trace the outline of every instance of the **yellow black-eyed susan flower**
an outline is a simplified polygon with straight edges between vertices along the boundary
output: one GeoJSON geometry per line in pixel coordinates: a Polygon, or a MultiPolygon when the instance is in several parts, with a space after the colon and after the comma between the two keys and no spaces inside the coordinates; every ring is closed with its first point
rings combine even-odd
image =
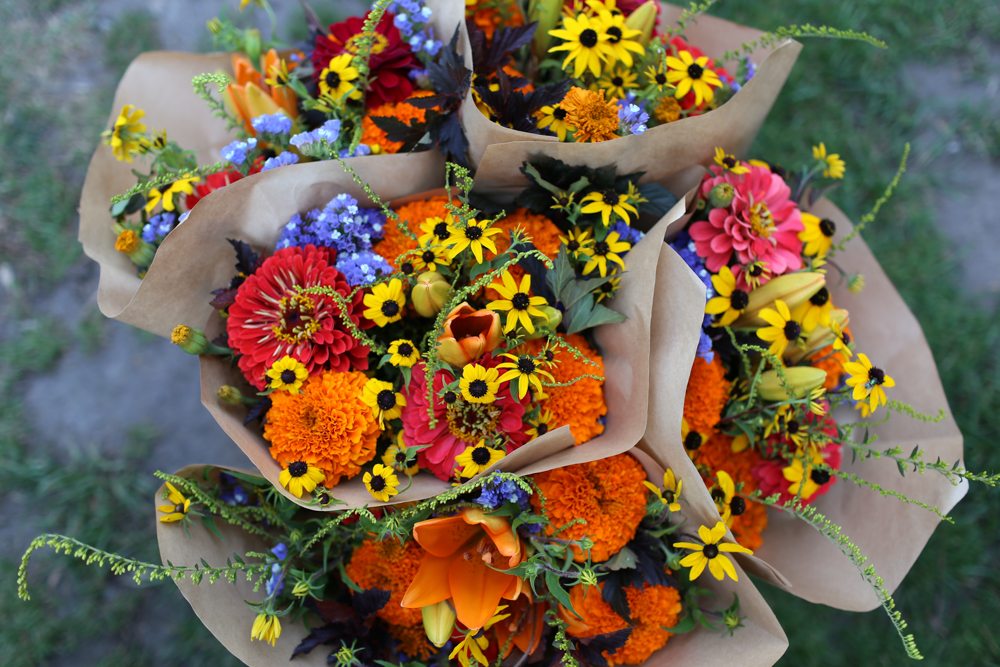
{"type": "Polygon", "coordinates": [[[803,452],[801,456],[796,456],[782,471],[785,480],[789,482],[788,492],[792,495],[808,501],[819,489],[823,485],[829,482],[831,478],[829,471],[820,467],[823,463],[822,455],[813,448],[803,452]]]}
{"type": "Polygon", "coordinates": [[[728,266],[722,266],[718,274],[712,276],[710,281],[717,295],[708,301],[705,308],[707,314],[719,316],[715,324],[722,327],[727,326],[736,320],[749,304],[749,294],[745,291],[736,287],[736,278],[728,266]]]}
{"type": "Polygon", "coordinates": [[[606,26],[600,18],[581,14],[574,16],[564,16],[561,28],[548,31],[550,35],[560,40],[561,43],[549,49],[550,53],[567,52],[562,65],[565,70],[573,66],[573,78],[579,78],[588,70],[595,78],[600,77],[603,63],[611,56],[612,50],[609,44],[610,37],[606,31],[606,26]]]}
{"type": "Polygon", "coordinates": [[[801,212],[801,218],[804,229],[798,235],[803,244],[803,254],[812,257],[823,258],[828,254],[833,242],[833,238],[837,231],[835,223],[831,220],[819,217],[807,212],[801,212]]]}
{"type": "Polygon", "coordinates": [[[501,276],[500,282],[491,283],[490,288],[494,290],[502,297],[487,304],[489,310],[507,313],[503,329],[504,333],[510,333],[519,323],[529,335],[536,330],[531,318],[545,318],[545,313],[539,307],[548,305],[546,299],[540,296],[531,296],[531,274],[525,274],[518,285],[510,271],[505,271],[501,276]]]}
{"type": "Polygon", "coordinates": [[[726,153],[724,149],[720,147],[715,147],[714,163],[727,171],[737,175],[749,173],[749,168],[742,162],[733,155],[726,153]]]}
{"type": "Polygon", "coordinates": [[[499,377],[499,371],[495,368],[486,368],[479,364],[472,363],[464,366],[459,385],[461,393],[465,400],[471,403],[493,403],[500,386],[499,377]]]}
{"type": "Polygon", "coordinates": [[[499,378],[499,382],[511,382],[513,391],[513,382],[516,381],[517,395],[519,399],[523,398],[527,393],[529,385],[539,392],[543,391],[542,380],[554,381],[553,376],[541,368],[537,360],[530,355],[526,354],[517,355],[506,353],[500,355],[511,360],[498,364],[497,368],[506,370],[499,378]]]}
{"type": "Polygon", "coordinates": [[[539,409],[534,416],[530,417],[526,420],[528,427],[526,432],[532,440],[550,431],[554,419],[554,415],[551,410],[543,409],[539,409]]]}
{"type": "Polygon", "coordinates": [[[320,469],[304,461],[294,461],[279,473],[279,483],[297,498],[301,498],[305,493],[311,493],[316,489],[317,485],[323,482],[326,474],[320,469]]]}
{"type": "Polygon", "coordinates": [[[595,3],[591,3],[591,9],[597,9],[597,17],[603,25],[604,32],[607,37],[607,46],[610,52],[609,63],[620,63],[626,68],[632,68],[634,63],[633,54],[641,55],[645,53],[645,48],[637,39],[642,35],[642,31],[628,26],[624,15],[621,11],[612,11],[595,3]]]}
{"type": "Polygon", "coordinates": [[[447,246],[452,234],[452,227],[454,223],[453,217],[449,212],[444,219],[436,216],[425,219],[420,225],[420,229],[421,233],[418,237],[418,242],[421,247],[430,246],[447,246]]]}
{"type": "Polygon", "coordinates": [[[374,465],[370,472],[365,472],[363,476],[363,482],[370,495],[375,499],[382,502],[386,502],[392,497],[398,494],[399,480],[392,467],[379,463],[374,465]]]}
{"type": "Polygon", "coordinates": [[[679,500],[682,490],[682,480],[677,479],[672,469],[668,467],[663,476],[663,483],[661,488],[648,481],[643,482],[647,489],[654,493],[660,502],[667,507],[670,512],[678,512],[682,509],[679,500]]]}
{"type": "Polygon", "coordinates": [[[703,56],[695,59],[689,51],[681,49],[676,56],[666,56],[666,63],[668,68],[667,75],[668,82],[676,86],[675,97],[679,99],[683,98],[690,92],[694,92],[696,106],[700,106],[703,102],[711,102],[714,96],[714,89],[720,87],[722,83],[717,73],[708,67],[708,56],[703,56]]]}
{"type": "Polygon", "coordinates": [[[420,360],[420,352],[416,345],[409,339],[397,339],[390,344],[388,350],[390,364],[397,367],[408,368],[412,367],[416,362],[420,360]]]}
{"type": "Polygon", "coordinates": [[[753,554],[751,550],[736,543],[721,543],[726,534],[726,525],[720,520],[712,528],[702,525],[698,527],[698,536],[702,543],[684,542],[677,542],[673,544],[674,548],[693,551],[680,560],[680,566],[690,568],[689,576],[692,581],[696,580],[707,567],[714,578],[720,581],[727,576],[734,581],[738,581],[738,575],[731,560],[724,553],[734,553],[753,554]]]}
{"type": "Polygon", "coordinates": [[[824,142],[822,142],[812,147],[813,158],[819,162],[822,169],[824,178],[835,179],[842,179],[846,171],[846,164],[837,153],[828,153],[824,142]]]}
{"type": "Polygon", "coordinates": [[[885,389],[895,387],[895,380],[881,368],[874,366],[865,353],[858,353],[857,360],[845,364],[844,368],[849,374],[846,385],[853,388],[852,399],[859,403],[867,403],[870,413],[874,413],[881,405],[886,405],[888,401],[885,389]]]}
{"type": "Polygon", "coordinates": [[[418,462],[415,455],[411,454],[410,450],[406,445],[403,439],[403,434],[401,430],[397,435],[395,443],[389,446],[383,454],[381,459],[383,464],[392,468],[397,471],[409,476],[415,475],[419,470],[418,462]]]}
{"type": "Polygon", "coordinates": [[[145,152],[148,144],[146,133],[147,127],[141,120],[145,114],[143,110],[129,104],[123,107],[113,124],[112,129],[104,132],[103,137],[106,144],[110,146],[116,160],[130,163],[135,156],[145,152]]]}
{"type": "Polygon", "coordinates": [[[158,511],[165,515],[160,517],[160,521],[164,523],[169,523],[181,521],[187,516],[191,504],[191,500],[183,495],[172,483],[166,481],[167,498],[168,504],[158,506],[158,511]]]}
{"type": "Polygon", "coordinates": [[[265,612],[261,612],[256,617],[252,626],[251,633],[251,640],[263,641],[275,647],[282,630],[279,618],[275,615],[265,612]]]}
{"type": "Polygon", "coordinates": [[[147,195],[147,202],[145,208],[147,214],[152,212],[158,205],[162,205],[163,211],[175,211],[176,205],[174,198],[180,195],[189,195],[194,193],[193,184],[202,180],[197,176],[186,175],[178,179],[170,184],[162,190],[158,188],[152,188],[147,195]]]}
{"type": "Polygon", "coordinates": [[[370,292],[362,297],[365,308],[364,317],[374,322],[377,326],[382,327],[402,319],[403,309],[406,302],[402,280],[394,278],[387,283],[377,283],[373,285],[370,292]]]}
{"type": "Polygon", "coordinates": [[[645,80],[647,86],[652,87],[659,92],[672,91],[673,86],[668,82],[667,75],[667,71],[665,67],[665,63],[661,62],[655,65],[652,65],[646,68],[643,73],[645,80]]]}
{"type": "Polygon", "coordinates": [[[682,418],[681,438],[685,450],[691,458],[695,458],[700,448],[707,440],[707,435],[691,429],[689,424],[686,419],[682,418]]]}
{"type": "Polygon", "coordinates": [[[598,81],[596,85],[599,89],[603,89],[609,96],[618,99],[625,98],[630,90],[637,88],[637,76],[629,69],[625,67],[617,66],[608,70],[598,81]]]}
{"type": "Polygon", "coordinates": [[[537,122],[536,124],[539,129],[547,130],[555,134],[560,141],[565,141],[568,133],[573,128],[566,122],[567,112],[559,104],[542,106],[536,114],[537,122]]]}
{"type": "Polygon", "coordinates": [[[371,378],[364,384],[361,397],[363,402],[371,408],[379,423],[380,427],[385,428],[385,421],[398,418],[402,414],[402,409],[406,404],[406,399],[403,394],[395,391],[393,384],[376,378],[371,378]]]}
{"type": "Polygon", "coordinates": [[[728,528],[732,525],[734,517],[742,515],[746,509],[746,503],[745,499],[737,495],[735,483],[730,475],[722,469],[716,472],[717,483],[710,492],[723,521],[728,528]]]}
{"type": "Polygon", "coordinates": [[[766,262],[757,260],[752,262],[746,266],[743,272],[743,277],[748,287],[752,290],[756,289],[762,285],[771,278],[771,272],[766,262]]]}
{"type": "Polygon", "coordinates": [[[500,228],[492,227],[492,222],[488,220],[478,220],[470,218],[463,225],[455,221],[450,227],[450,237],[447,242],[449,259],[453,259],[466,249],[470,249],[478,263],[483,263],[484,250],[489,250],[493,255],[497,255],[497,248],[492,237],[502,233],[500,228]]]}
{"type": "Polygon", "coordinates": [[[774,308],[765,308],[761,310],[760,317],[770,326],[758,328],[756,334],[761,340],[770,343],[769,352],[780,359],[784,354],[789,344],[798,344],[802,338],[803,330],[801,322],[794,319],[788,307],[783,300],[778,299],[774,303],[774,308]]]}
{"type": "Polygon", "coordinates": [[[607,277],[609,269],[609,263],[616,265],[622,270],[626,269],[622,255],[631,250],[631,244],[621,239],[618,232],[611,232],[602,241],[597,241],[590,247],[586,249],[581,249],[581,253],[587,259],[582,272],[585,276],[596,270],[601,277],[607,277]]]}
{"type": "Polygon", "coordinates": [[[334,102],[341,102],[346,96],[350,99],[361,99],[361,93],[354,83],[359,77],[360,73],[352,64],[353,56],[348,53],[342,53],[332,58],[326,67],[321,72],[318,80],[320,96],[334,102]]]}
{"type": "Polygon", "coordinates": [[[268,388],[274,391],[286,391],[293,394],[298,394],[304,381],[308,378],[308,371],[305,365],[293,357],[286,355],[275,361],[265,374],[268,379],[268,388]]]}
{"type": "Polygon", "coordinates": [[[443,245],[435,243],[431,245],[423,245],[414,253],[409,256],[410,260],[415,272],[436,272],[450,265],[450,261],[447,248],[443,245]]]}
{"type": "Polygon", "coordinates": [[[830,327],[831,313],[833,306],[829,290],[824,286],[809,298],[797,306],[792,313],[794,319],[801,322],[803,331],[808,334],[818,326],[830,327]]]}
{"type": "Polygon", "coordinates": [[[575,257],[582,253],[587,255],[587,251],[592,248],[595,241],[589,228],[574,227],[568,231],[565,236],[560,235],[560,241],[571,257],[575,257]]]}
{"type": "Polygon", "coordinates": [[[631,203],[628,194],[619,193],[612,189],[607,190],[591,192],[581,200],[582,207],[581,212],[585,214],[601,214],[603,226],[607,227],[612,224],[611,215],[616,216],[616,221],[620,220],[627,225],[631,223],[633,214],[638,219],[638,209],[631,203]]]}
{"type": "Polygon", "coordinates": [[[481,440],[475,445],[467,447],[455,460],[456,464],[462,468],[461,473],[462,477],[470,478],[489,469],[505,456],[505,452],[500,449],[486,446],[485,441],[481,440]]]}
{"type": "Polygon", "coordinates": [[[599,286],[595,291],[597,303],[600,303],[611,298],[620,289],[621,283],[621,277],[619,276],[608,279],[599,286]]]}

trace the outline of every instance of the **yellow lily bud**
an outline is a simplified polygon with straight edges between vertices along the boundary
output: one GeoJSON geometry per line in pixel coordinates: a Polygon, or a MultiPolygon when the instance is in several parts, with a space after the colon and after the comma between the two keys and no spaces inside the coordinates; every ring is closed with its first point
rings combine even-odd
{"type": "Polygon", "coordinates": [[[758,328],[767,324],[759,315],[764,308],[772,307],[776,300],[783,300],[788,307],[792,309],[811,297],[825,285],[825,277],[822,273],[810,272],[795,272],[776,277],[765,284],[750,292],[747,307],[739,318],[732,325],[737,328],[758,328]]]}
{"type": "Polygon", "coordinates": [[[536,322],[536,332],[526,337],[531,340],[545,337],[556,331],[563,319],[563,315],[561,311],[555,307],[546,305],[539,307],[545,315],[545,320],[541,322],[536,322]]]}
{"type": "Polygon", "coordinates": [[[544,58],[552,44],[552,38],[549,34],[550,30],[554,29],[559,25],[562,15],[563,0],[530,0],[527,13],[529,22],[534,21],[538,23],[533,37],[532,48],[533,54],[540,59],[544,58]]]}
{"type": "Polygon", "coordinates": [[[775,370],[766,371],[762,374],[757,386],[759,395],[765,400],[772,401],[782,401],[794,398],[803,398],[811,391],[825,382],[827,374],[825,370],[808,366],[795,366],[783,368],[782,372],[784,376],[784,384],[781,375],[775,370]]]}
{"type": "Polygon", "coordinates": [[[626,19],[625,23],[628,28],[640,30],[641,32],[637,39],[643,46],[649,45],[652,35],[657,19],[657,11],[656,0],[649,0],[634,10],[626,19]]]}
{"type": "Polygon", "coordinates": [[[433,317],[441,311],[451,297],[452,290],[449,282],[439,272],[423,272],[417,278],[417,282],[411,292],[411,302],[418,314],[424,317],[433,317]]]}
{"type": "Polygon", "coordinates": [[[436,647],[441,648],[447,643],[451,636],[456,618],[455,612],[447,601],[442,601],[435,604],[423,607],[421,610],[424,628],[428,640],[436,647]]]}
{"type": "Polygon", "coordinates": [[[849,324],[849,312],[844,309],[832,309],[830,313],[829,326],[818,325],[809,333],[802,346],[789,347],[785,356],[791,363],[797,363],[806,357],[832,344],[836,337],[834,329],[841,331],[849,324]]]}

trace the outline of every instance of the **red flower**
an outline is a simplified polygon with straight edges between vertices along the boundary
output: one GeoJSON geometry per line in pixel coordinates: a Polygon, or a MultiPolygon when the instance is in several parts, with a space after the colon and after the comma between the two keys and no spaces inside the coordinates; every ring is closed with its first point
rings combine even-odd
{"type": "MultiPolygon", "coordinates": [[[[779,502],[788,502],[796,496],[789,491],[790,483],[783,472],[791,463],[773,453],[769,458],[764,459],[752,466],[751,473],[761,492],[765,497],[775,494],[780,494],[779,502]]],[[[809,470],[810,474],[815,474],[812,480],[818,484],[818,488],[809,496],[800,498],[802,503],[808,505],[827,492],[833,486],[837,478],[824,472],[809,470]]],[[[835,470],[840,469],[842,457],[842,445],[833,439],[818,450],[824,464],[835,470]]],[[[838,438],[836,423],[828,416],[818,416],[810,413],[805,416],[805,421],[810,424],[819,421],[821,431],[832,438],[838,438]]],[[[778,452],[778,445],[783,445],[793,452],[797,446],[788,438],[771,436],[768,442],[772,452],[778,452]]]]}
{"type": "MultiPolygon", "coordinates": [[[[366,102],[371,106],[401,101],[409,97],[414,90],[408,74],[419,67],[419,62],[408,44],[403,41],[394,23],[394,15],[386,11],[376,29],[375,38],[369,61],[370,76],[366,102]]],[[[351,17],[342,22],[330,25],[328,34],[316,36],[312,59],[316,78],[325,69],[333,57],[345,52],[353,54],[357,52],[356,44],[363,31],[364,17],[351,17]]]]}
{"type": "MultiPolygon", "coordinates": [[[[333,265],[333,251],[308,245],[304,248],[292,247],[280,250],[270,257],[239,287],[227,321],[228,344],[240,356],[238,364],[246,379],[256,388],[263,389],[265,385],[265,372],[278,359],[286,355],[292,356],[305,365],[311,376],[316,370],[327,369],[342,372],[353,370],[366,370],[368,366],[368,349],[357,341],[342,323],[338,306],[331,297],[319,294],[303,294],[297,289],[321,285],[329,286],[345,297],[350,294],[351,288],[344,277],[333,265]]],[[[350,318],[356,323],[360,321],[363,293],[359,292],[351,304],[350,318]]]]}
{"type": "MultiPolygon", "coordinates": [[[[508,454],[530,440],[523,419],[528,396],[522,402],[513,398],[509,392],[501,391],[493,404],[469,404],[459,396],[450,404],[443,401],[439,394],[445,384],[455,380],[449,371],[438,371],[434,378],[434,395],[433,412],[437,421],[433,428],[429,424],[426,378],[423,364],[414,367],[409,386],[405,393],[407,402],[402,412],[404,431],[404,442],[409,446],[428,445],[418,453],[418,464],[443,480],[451,479],[455,465],[455,458],[467,448],[482,439],[498,434],[506,435],[508,454]]],[[[496,366],[500,361],[487,355],[477,361],[488,369],[496,366]]]]}
{"type": "MultiPolygon", "coordinates": [[[[194,192],[186,197],[185,203],[186,209],[190,211],[199,201],[210,193],[229,185],[244,177],[238,170],[229,170],[214,173],[207,176],[194,186],[194,192]]],[[[248,175],[256,173],[260,170],[262,161],[258,160],[252,165],[248,175]]]]}

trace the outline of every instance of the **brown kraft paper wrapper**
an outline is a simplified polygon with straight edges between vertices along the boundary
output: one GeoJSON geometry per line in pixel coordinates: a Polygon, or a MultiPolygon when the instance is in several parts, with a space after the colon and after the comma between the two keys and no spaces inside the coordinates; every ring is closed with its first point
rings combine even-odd
{"type": "MultiPolygon", "coordinates": [[[[566,162],[594,167],[616,163],[619,173],[645,172],[644,180],[660,182],[675,192],[686,191],[697,184],[703,172],[700,166],[712,162],[715,146],[723,147],[729,152],[740,156],[748,149],[782,88],[802,47],[797,41],[787,39],[770,49],[757,49],[750,56],[758,68],[754,78],[721,107],[702,115],[651,128],[646,133],[597,143],[559,142],[556,137],[513,130],[492,122],[476,106],[470,93],[461,111],[478,187],[513,193],[524,186],[524,178],[515,166],[537,155],[546,155],[566,162]]],[[[713,58],[762,36],[761,31],[707,15],[700,15],[686,30],[688,41],[713,58]]],[[[673,26],[681,11],[680,7],[664,4],[660,20],[661,27],[673,26]]],[[[471,68],[471,57],[466,36],[466,62],[471,68]]]]}
{"type": "MultiPolygon", "coordinates": [[[[731,636],[701,629],[671,638],[665,647],[653,655],[645,664],[650,667],[666,667],[670,665],[697,665],[701,667],[771,667],[786,650],[788,642],[776,618],[746,574],[737,562],[738,582],[717,582],[706,573],[697,583],[711,592],[704,600],[711,609],[722,609],[730,605],[734,594],[739,597],[744,626],[731,636]]],[[[263,599],[263,590],[255,593],[242,575],[234,586],[223,579],[212,585],[206,582],[196,585],[186,580],[177,582],[177,586],[203,624],[233,655],[250,667],[278,667],[289,664],[311,667],[325,665],[329,648],[320,647],[288,664],[292,649],[308,634],[304,624],[283,621],[281,635],[275,647],[250,639],[250,629],[257,612],[246,603],[263,599]]],[[[272,547],[228,524],[217,522],[221,539],[198,522],[192,522],[187,531],[177,525],[157,521],[156,529],[161,561],[178,566],[201,564],[203,560],[214,566],[223,566],[231,556],[244,554],[247,550],[265,551],[272,547]]],[[[654,482],[661,482],[663,469],[641,452],[633,452],[654,482]]],[[[193,464],[179,471],[177,475],[199,479],[217,468],[193,464]]],[[[153,504],[160,504],[164,487],[160,487],[153,504]]]]}
{"type": "MultiPolygon", "coordinates": [[[[683,264],[662,242],[667,225],[681,216],[684,208],[680,201],[626,257],[627,271],[623,276],[622,287],[610,306],[626,316],[626,322],[597,328],[594,335],[605,362],[605,399],[608,411],[605,433],[576,448],[568,427],[552,430],[503,458],[496,468],[525,475],[626,452],[638,443],[646,427],[649,386],[650,317],[654,299],[654,288],[685,293],[690,301],[703,298],[703,289],[683,264]]],[[[183,257],[186,266],[203,267],[198,273],[211,273],[211,281],[199,276],[193,295],[190,286],[175,285],[172,290],[164,290],[158,301],[166,307],[171,300],[202,298],[210,285],[226,285],[232,271],[232,252],[225,238],[240,238],[259,248],[273,247],[282,224],[293,213],[320,205],[337,192],[326,183],[309,185],[305,174],[295,174],[295,165],[271,172],[246,189],[248,196],[226,198],[226,215],[212,227],[183,225],[175,230],[169,256],[183,257]]],[[[329,492],[340,502],[321,507],[290,495],[279,483],[280,466],[271,456],[258,424],[244,425],[245,408],[222,405],[216,396],[220,385],[234,385],[252,393],[239,372],[229,361],[216,357],[201,358],[201,400],[216,421],[270,482],[289,499],[313,509],[329,511],[375,503],[359,477],[341,482],[329,492]]],[[[676,315],[664,335],[672,339],[674,353],[685,355],[696,346],[701,318],[700,307],[676,315]]],[[[425,471],[415,476],[411,487],[393,498],[390,504],[428,498],[451,487],[425,471]]],[[[668,390],[660,400],[678,410],[683,403],[684,385],[668,390]]],[[[219,333],[223,326],[220,318],[206,315],[208,335],[219,333]]]]}
{"type": "MultiPolygon", "coordinates": [[[[887,422],[871,427],[877,451],[899,445],[905,453],[918,444],[930,462],[939,457],[949,463],[962,459],[962,437],[949,408],[930,349],[918,323],[862,239],[856,236],[835,259],[847,274],[862,273],[867,287],[859,294],[851,294],[843,279],[829,285],[835,303],[850,312],[850,327],[858,348],[893,376],[898,385],[889,391],[890,397],[929,415],[945,410],[943,422],[927,424],[894,412],[887,422]]],[[[770,510],[761,548],[751,557],[740,557],[747,570],[803,599],[850,611],[868,611],[879,606],[879,598],[839,548],[803,521],[779,510],[770,510]]],[[[890,593],[897,589],[940,521],[935,514],[840,479],[814,503],[818,511],[843,528],[843,532],[867,555],[890,593]]],[[[663,371],[672,350],[655,344],[651,353],[652,376],[650,418],[644,444],[657,460],[684,478],[684,508],[718,518],[714,503],[682,446],[680,435],[680,414],[657,398],[665,389],[687,379],[688,369],[675,379],[663,371]]],[[[852,460],[845,445],[842,468],[875,483],[949,512],[967,492],[967,481],[954,485],[935,472],[900,474],[893,460],[852,460]]],[[[853,225],[837,207],[824,198],[810,212],[835,221],[840,239],[849,232],[853,225]]],[[[654,342],[658,324],[672,315],[657,302],[653,318],[654,342]]],[[[855,410],[848,410],[835,415],[843,423],[858,420],[855,410]]]]}

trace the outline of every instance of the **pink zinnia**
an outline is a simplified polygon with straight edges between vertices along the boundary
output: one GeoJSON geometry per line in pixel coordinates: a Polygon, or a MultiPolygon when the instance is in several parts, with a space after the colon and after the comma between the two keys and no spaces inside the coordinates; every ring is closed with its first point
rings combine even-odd
{"type": "MultiPolygon", "coordinates": [[[[524,423],[525,404],[513,398],[507,390],[501,390],[493,404],[469,404],[459,396],[452,404],[446,404],[439,395],[444,385],[454,381],[452,373],[442,370],[437,372],[434,378],[434,393],[433,412],[437,421],[434,427],[430,426],[424,365],[414,366],[409,385],[405,392],[407,402],[402,412],[405,445],[410,446],[426,445],[418,454],[418,464],[443,480],[451,479],[455,466],[455,458],[467,448],[496,434],[503,434],[507,439],[507,453],[513,451],[530,440],[524,423]]],[[[486,355],[477,362],[489,368],[500,362],[486,355]]]]}
{"type": "Polygon", "coordinates": [[[765,167],[750,166],[750,173],[735,175],[728,171],[708,177],[702,182],[700,194],[706,201],[712,189],[720,183],[727,183],[733,187],[735,195],[729,207],[712,209],[707,220],[697,222],[691,226],[689,232],[696,245],[696,252],[706,260],[706,268],[716,273],[735,256],[739,264],[746,265],[754,261],[763,261],[773,276],[800,269],[802,265],[802,243],[797,234],[803,229],[800,212],[795,202],[790,199],[790,189],[783,179],[765,167]]]}

